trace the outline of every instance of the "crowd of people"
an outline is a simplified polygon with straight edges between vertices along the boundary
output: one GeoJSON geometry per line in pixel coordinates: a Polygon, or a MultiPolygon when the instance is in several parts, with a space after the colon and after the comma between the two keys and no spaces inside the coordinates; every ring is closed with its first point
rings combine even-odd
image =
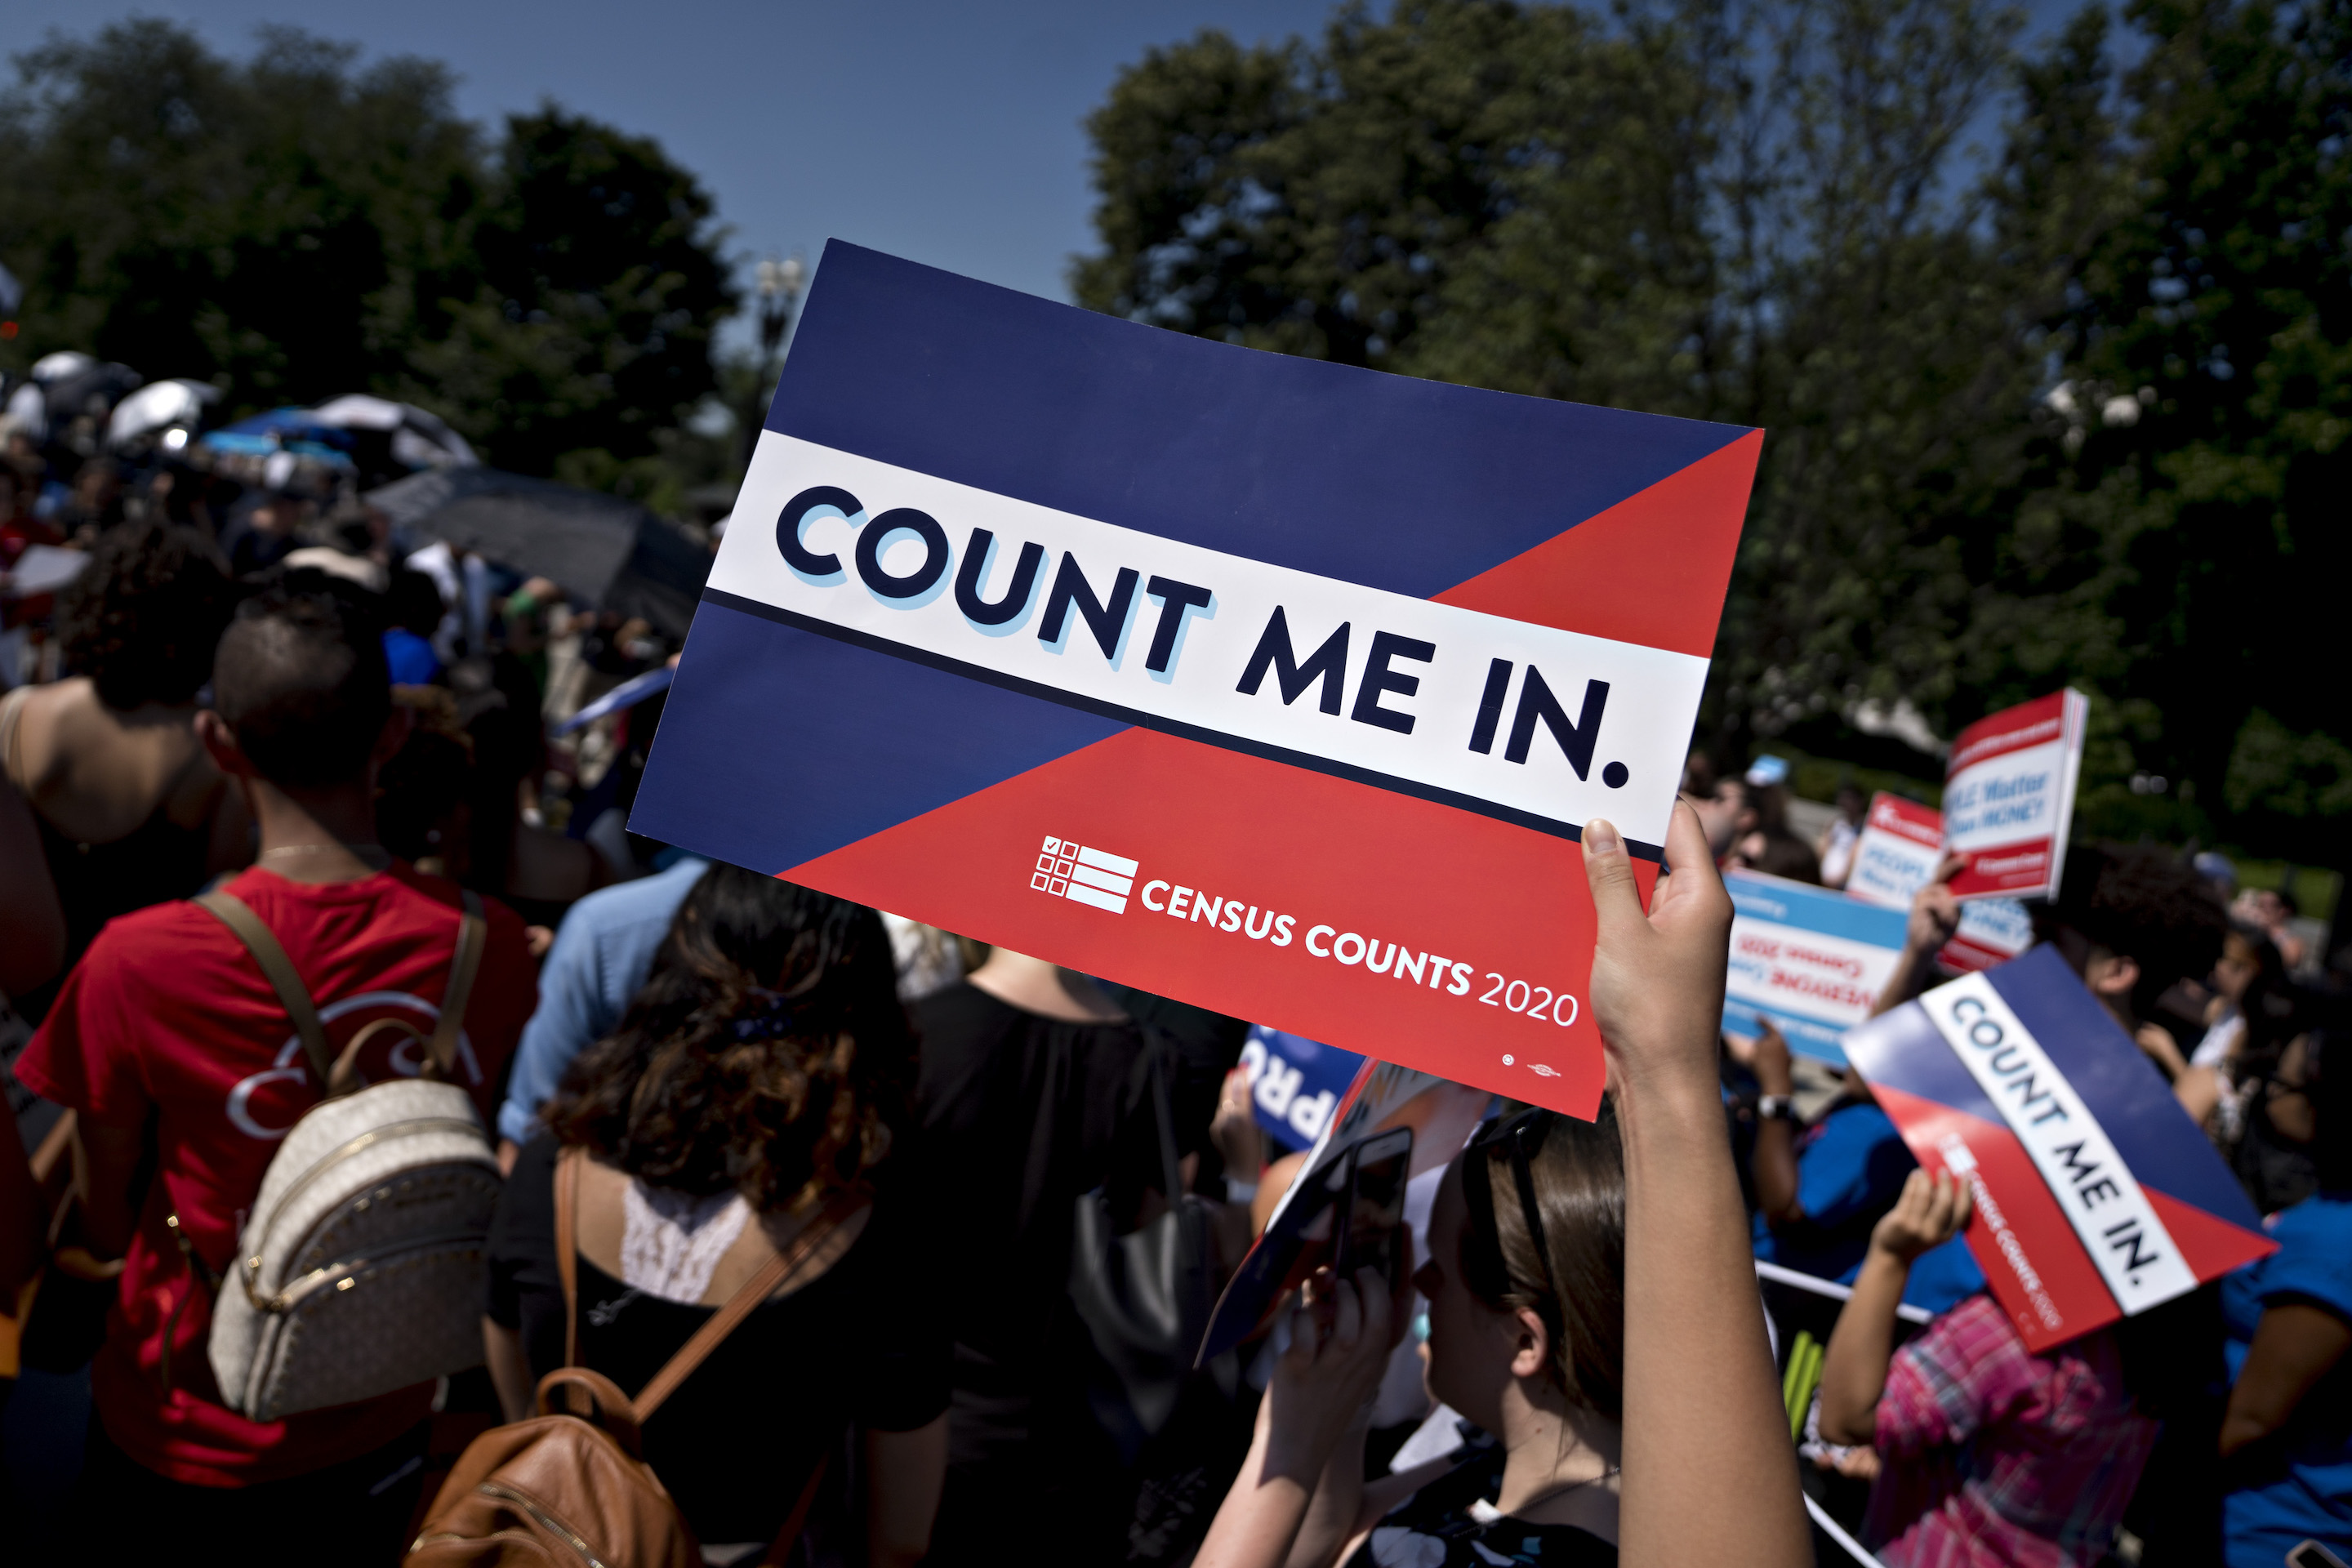
{"type": "MultiPolygon", "coordinates": [[[[1601,927],[1590,1001],[1611,1055],[1610,1095],[1592,1123],[1499,1102],[1414,1206],[1411,1258],[1346,1279],[1318,1271],[1243,1346],[1143,1394],[1094,1338],[1076,1286],[1087,1248],[1185,1216],[1212,1289],[1232,1276],[1297,1163],[1254,1128],[1238,1065],[1247,1025],[622,833],[658,699],[551,746],[559,662],[606,688],[667,655],[645,631],[570,613],[560,585],[508,575],[484,617],[355,506],[288,527],[179,510],[150,483],[88,519],[89,566],[40,613],[53,627],[0,702],[0,990],[20,1020],[0,1163],[0,1267],[20,1373],[89,1392],[43,1443],[79,1451],[62,1495],[10,1480],[11,1534],[81,1560],[137,1562],[211,1539],[251,1560],[390,1562],[433,1541],[435,1493],[470,1437],[537,1416],[550,1374],[584,1368],[651,1406],[636,1441],[707,1561],[1457,1564],[1811,1560],[1810,1493],[1890,1564],[2281,1562],[2304,1539],[2352,1550],[2352,1070],[2326,1071],[2341,993],[2284,953],[2280,910],[2229,898],[2211,868],[2153,847],[2081,845],[2034,922],[2225,1154],[2280,1245],[2268,1259],[2116,1327],[2038,1353],[2021,1342],[1967,1249],[1968,1189],[1922,1173],[1864,1081],[1720,1032],[1729,907],[1718,865],[1817,880],[1842,846],[1796,836],[1780,778],[1695,771],[1646,912],[1614,829],[1589,824],[1584,851],[1601,927]],[[339,1084],[415,1077],[445,1004],[462,1024],[446,1077],[473,1106],[500,1182],[466,1310],[479,1319],[480,1365],[371,1397],[268,1419],[217,1381],[207,1342],[279,1139],[326,1096],[279,976],[220,909],[220,894],[257,919],[310,997],[339,1084]],[[1784,1405],[1755,1259],[1847,1289],[1811,1409],[1784,1405]]],[[[1940,881],[1920,893],[1885,1010],[1931,985],[1959,908],[1940,881]]]]}

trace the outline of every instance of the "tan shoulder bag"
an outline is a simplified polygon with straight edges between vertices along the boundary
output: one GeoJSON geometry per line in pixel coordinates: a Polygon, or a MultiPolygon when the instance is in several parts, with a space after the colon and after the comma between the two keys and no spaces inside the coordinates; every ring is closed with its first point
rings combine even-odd
{"type": "MultiPolygon", "coordinates": [[[[415,1568],[519,1568],[521,1564],[599,1563],[609,1568],[698,1568],[702,1559],[693,1533],[642,1455],[642,1426],[669,1394],[826,1239],[861,1199],[855,1194],[838,1194],[792,1244],[737,1290],[632,1399],[603,1374],[577,1365],[576,1223],[581,1149],[561,1155],[555,1180],[555,1243],[565,1302],[566,1363],[540,1380],[535,1416],[487,1432],[467,1447],[440,1489],[404,1563],[415,1568]]],[[[803,1531],[826,1467],[822,1461],[809,1478],[763,1562],[780,1564],[803,1531]]]]}

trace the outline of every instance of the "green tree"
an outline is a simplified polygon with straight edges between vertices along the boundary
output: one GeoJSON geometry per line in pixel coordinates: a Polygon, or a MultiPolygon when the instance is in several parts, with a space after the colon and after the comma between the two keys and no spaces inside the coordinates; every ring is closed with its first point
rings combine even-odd
{"type": "Polygon", "coordinates": [[[710,197],[654,143],[552,107],[509,119],[495,144],[454,111],[446,68],[408,57],[360,66],[356,50],[287,28],[265,28],[248,58],[225,59],[175,23],[137,19],[17,56],[17,86],[0,99],[0,258],[26,285],[23,333],[4,353],[17,369],[53,348],[86,349],[156,375],[187,375],[223,385],[236,412],[365,390],[409,399],[443,414],[499,464],[545,474],[563,463],[600,474],[647,457],[714,387],[709,335],[732,307],[710,197]]]}
{"type": "Polygon", "coordinates": [[[1078,264],[1074,279],[1082,303],[1233,341],[1507,390],[1769,426],[1772,434],[1718,655],[1710,719],[1732,739],[1874,699],[1940,703],[1950,691],[1951,638],[1965,594],[1948,536],[1987,489],[1990,454],[1968,440],[1988,406],[2024,399],[2032,374],[2008,327],[2017,307],[1989,287],[1982,195],[1946,189],[1961,129],[2000,86],[2016,17],[1973,0],[1804,0],[1746,10],[1706,0],[1612,16],[1490,0],[1424,0],[1378,21],[1360,6],[1339,11],[1320,46],[1242,50],[1214,33],[1151,55],[1124,74],[1092,121],[1102,251],[1078,264]]]}
{"type": "MultiPolygon", "coordinates": [[[[2285,8],[2245,0],[2139,1],[2126,13],[2149,47],[2126,81],[2126,132],[2114,167],[2133,198],[2073,269],[2071,297],[2048,324],[2065,362],[2063,387],[2044,413],[2039,479],[2023,502],[2091,561],[2107,619],[2103,646],[2088,652],[2106,668],[2118,696],[2151,709],[2131,735],[2135,768],[2192,785],[2181,824],[2218,816],[2232,835],[2300,859],[2352,858],[2352,800],[2339,781],[2352,721],[2326,678],[2341,657],[2337,602],[2352,571],[2345,499],[2352,486],[2352,5],[2335,0],[2285,8]]],[[[1988,687],[2008,663],[1986,639],[1988,687]]]]}
{"type": "Polygon", "coordinates": [[[1979,0],[1670,0],[1609,12],[1476,0],[1403,0],[1384,21],[1358,5],[1339,12],[1319,44],[1244,49],[1216,33],[1148,56],[1123,74],[1092,120],[1100,250],[1073,269],[1081,302],[1183,331],[1477,385],[1762,426],[1770,432],[1717,647],[1702,727],[1732,751],[1776,736],[1847,747],[1872,709],[1907,701],[1942,731],[2069,680],[2097,697],[2083,802],[2094,829],[2223,834],[2273,852],[2352,853],[2346,719],[2318,671],[2340,639],[2326,608],[2345,576],[2345,435],[2352,426],[2350,0],[2137,0],[2126,16],[2141,63],[2119,75],[2106,13],[2091,5],[2033,58],[2012,53],[2018,15],[1979,0]],[[1963,139],[1999,105],[1998,139],[1985,154],[1963,139]]]}
{"type": "Polygon", "coordinates": [[[510,117],[488,191],[469,229],[481,279],[471,300],[452,309],[453,331],[416,353],[420,391],[436,389],[468,410],[468,426],[509,466],[546,473],[567,453],[585,450],[623,461],[654,454],[658,432],[673,427],[718,387],[711,359],[711,332],[736,304],[715,240],[714,205],[697,180],[647,139],[635,138],[549,105],[534,114],[510,117]]]}
{"type": "Polygon", "coordinates": [[[449,110],[449,79],[440,67],[404,58],[355,72],[354,51],[282,28],[265,29],[249,61],[224,61],[183,27],[134,20],[82,40],[58,38],[16,58],[19,85],[0,102],[0,254],[27,287],[15,359],[74,347],[162,374],[221,381],[251,407],[373,385],[398,373],[415,330],[413,300],[437,298],[464,271],[463,216],[473,206],[477,135],[449,110]]]}

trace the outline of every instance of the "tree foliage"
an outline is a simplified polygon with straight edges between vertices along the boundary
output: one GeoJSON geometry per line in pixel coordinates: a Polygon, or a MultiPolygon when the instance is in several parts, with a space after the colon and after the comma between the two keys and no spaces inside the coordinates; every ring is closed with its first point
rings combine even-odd
{"type": "Polygon", "coordinates": [[[2096,826],[2352,843],[2352,807],[2333,773],[2352,727],[2298,671],[2317,663],[2335,629],[2318,607],[2340,582],[2347,363],[2345,68],[2348,0],[2282,9],[2251,0],[2138,0],[2126,17],[2141,63],[2119,76],[2109,17],[2094,6],[2030,58],[2014,51],[2020,16],[1982,0],[1674,0],[1610,11],[1477,0],[1404,0],[1384,19],[1345,7],[1318,42],[1246,48],[1211,32],[1130,66],[1091,120],[1101,248],[1073,268],[1083,304],[1241,343],[1507,390],[1765,426],[1769,432],[1702,722],[1734,750],[1778,734],[1851,745],[1853,725],[1908,702],[1942,731],[2070,679],[2100,697],[2085,804],[2096,826]]]}
{"type": "Polygon", "coordinates": [[[618,462],[642,457],[714,388],[709,334],[733,306],[709,195],[656,145],[551,106],[509,118],[495,142],[455,112],[446,68],[408,57],[360,66],[356,50],[289,28],[264,28],[249,58],[225,59],[175,23],[136,19],[79,39],[58,37],[16,58],[17,85],[0,100],[0,257],[26,286],[22,334],[5,351],[18,367],[52,348],[82,348],[148,373],[217,381],[245,410],[371,390],[439,411],[500,464],[542,474],[583,449],[618,462]]]}

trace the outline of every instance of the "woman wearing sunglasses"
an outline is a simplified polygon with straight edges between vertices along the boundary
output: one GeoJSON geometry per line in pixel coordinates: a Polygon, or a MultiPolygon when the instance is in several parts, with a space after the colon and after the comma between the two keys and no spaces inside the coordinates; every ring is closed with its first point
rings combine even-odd
{"type": "Polygon", "coordinates": [[[1731,911],[1696,818],[1678,805],[1667,840],[1668,876],[1643,911],[1622,840],[1605,821],[1586,825],[1583,853],[1600,926],[1591,998],[1611,1059],[1613,1110],[1591,1125],[1533,1111],[1488,1125],[1446,1170],[1429,1225],[1430,1258],[1415,1280],[1430,1300],[1429,1384],[1496,1440],[1492,1448],[1365,1486],[1361,1446],[1368,1406],[1401,1329],[1403,1286],[1364,1269],[1350,1282],[1318,1274],[1290,1309],[1290,1341],[1261,1405],[1253,1447],[1195,1561],[1204,1568],[1450,1568],[1461,1564],[1737,1562],[1769,1568],[1811,1563],[1811,1546],[1746,1241],[1747,1226],[1721,1118],[1715,1059],[1731,911]]]}

